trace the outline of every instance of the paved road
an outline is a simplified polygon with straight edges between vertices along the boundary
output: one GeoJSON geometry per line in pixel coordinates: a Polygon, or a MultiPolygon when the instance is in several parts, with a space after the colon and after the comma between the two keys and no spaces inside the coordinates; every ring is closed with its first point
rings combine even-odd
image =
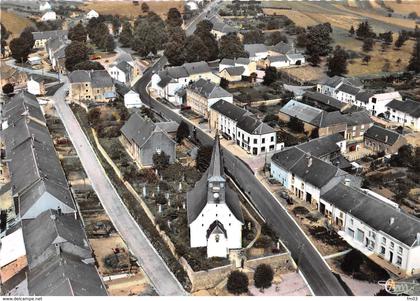
{"type": "MultiPolygon", "coordinates": [[[[230,153],[227,149],[224,149],[224,155],[225,167],[227,171],[236,181],[238,185],[249,197],[270,226],[277,232],[279,236],[291,252],[294,259],[298,264],[301,271],[308,282],[315,295],[326,296],[330,295],[337,296],[343,296],[347,295],[346,291],[335,277],[327,265],[318,251],[313,246],[293,219],[274,197],[255,176],[246,164],[238,158],[230,153]]],[[[205,133],[168,107],[152,98],[147,92],[147,87],[154,72],[157,72],[166,63],[166,58],[162,58],[153,67],[148,69],[134,87],[139,93],[142,101],[168,119],[180,122],[184,119],[190,126],[190,131],[201,144],[212,144],[213,140],[205,133]]]]}
{"type": "MultiPolygon", "coordinates": [[[[65,94],[68,89],[68,81],[67,77],[61,77],[64,84],[53,96],[52,100],[59,115],[75,148],[85,170],[103,206],[118,232],[126,243],[130,250],[138,260],[143,269],[151,281],[156,290],[159,295],[170,296],[178,296],[186,294],[183,288],[162,259],[148,240],[146,236],[131,215],[113,186],[110,181],[98,160],[95,153],[72,111],[65,101],[65,94]]],[[[40,71],[34,71],[27,68],[18,67],[24,71],[40,74],[40,71]]],[[[8,65],[14,65],[12,61],[8,61],[8,65]]],[[[48,74],[43,73],[47,75],[55,75],[52,73],[48,74]]]]}

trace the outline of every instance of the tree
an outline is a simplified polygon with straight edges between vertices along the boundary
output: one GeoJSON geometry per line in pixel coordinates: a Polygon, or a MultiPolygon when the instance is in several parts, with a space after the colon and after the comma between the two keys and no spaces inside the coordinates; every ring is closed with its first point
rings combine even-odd
{"type": "Polygon", "coordinates": [[[243,45],[238,37],[235,33],[229,33],[229,34],[222,36],[220,40],[219,47],[219,58],[224,59],[222,58],[227,58],[232,59],[240,57],[248,57],[248,56],[244,49],[243,45]]]}
{"type": "Polygon", "coordinates": [[[31,27],[27,27],[21,32],[20,37],[20,38],[24,40],[27,45],[28,48],[31,49],[34,47],[35,41],[33,37],[32,31],[33,32],[37,31],[36,30],[35,28],[31,27]]]}
{"type": "Polygon", "coordinates": [[[254,30],[248,31],[243,34],[243,43],[246,44],[251,44],[264,43],[264,35],[261,30],[255,29],[257,30],[254,30]]]}
{"type": "Polygon", "coordinates": [[[26,62],[29,54],[30,54],[32,47],[30,47],[30,44],[21,37],[11,40],[11,41],[9,45],[12,57],[17,61],[21,63],[22,63],[26,62]]]}
{"type": "Polygon", "coordinates": [[[306,32],[301,32],[303,33],[299,33],[296,38],[296,46],[301,48],[306,47],[306,32]]]}
{"type": "Polygon", "coordinates": [[[85,43],[76,41],[73,41],[66,47],[65,52],[66,59],[65,62],[66,69],[70,70],[68,71],[73,71],[75,67],[77,64],[88,60],[88,52],[89,50],[85,43]]]}
{"type": "Polygon", "coordinates": [[[150,53],[156,54],[160,50],[164,49],[164,45],[167,43],[168,39],[167,33],[165,29],[165,24],[161,18],[153,12],[149,12],[147,16],[139,18],[135,21],[136,26],[133,34],[132,49],[144,56],[148,55],[150,53]]]}
{"type": "Polygon", "coordinates": [[[413,147],[409,144],[401,146],[398,150],[398,153],[391,156],[390,163],[392,166],[405,167],[410,167],[413,161],[413,147]]]}
{"type": "Polygon", "coordinates": [[[413,71],[416,73],[420,73],[420,37],[417,37],[412,54],[411,58],[410,59],[408,67],[407,67],[409,71],[413,71]]]}
{"type": "Polygon", "coordinates": [[[413,19],[414,19],[414,20],[418,18],[418,16],[416,12],[412,12],[408,14],[408,18],[413,19]]]}
{"type": "Polygon", "coordinates": [[[341,267],[344,272],[352,274],[360,271],[360,267],[363,262],[363,256],[359,251],[355,250],[351,250],[350,252],[345,255],[343,260],[341,264],[341,267]]]}
{"type": "Polygon", "coordinates": [[[123,25],[122,30],[119,37],[119,41],[122,45],[124,47],[129,47],[133,38],[133,34],[131,25],[129,22],[125,22],[123,25]]]}
{"type": "Polygon", "coordinates": [[[401,32],[400,32],[397,39],[394,44],[395,47],[399,50],[404,44],[406,40],[406,39],[401,32]]]}
{"type": "Polygon", "coordinates": [[[279,43],[279,42],[288,43],[288,41],[287,36],[283,35],[281,32],[277,31],[270,33],[265,41],[267,45],[275,45],[279,43]]]}
{"type": "Polygon", "coordinates": [[[201,39],[197,36],[196,35],[192,35],[192,36],[187,37],[185,45],[185,57],[187,62],[207,61],[209,57],[209,53],[208,49],[201,39]]]}
{"type": "Polygon", "coordinates": [[[170,8],[167,15],[167,18],[166,22],[168,26],[175,27],[181,26],[183,23],[183,22],[181,14],[177,8],[170,8]]]}
{"type": "Polygon", "coordinates": [[[108,52],[114,51],[114,50],[116,46],[115,41],[112,35],[110,34],[108,34],[104,40],[103,45],[103,49],[107,51],[108,52]]]}
{"type": "Polygon", "coordinates": [[[354,36],[355,32],[354,26],[352,24],[351,27],[349,31],[350,36],[354,36]]]}
{"type": "Polygon", "coordinates": [[[307,33],[305,37],[306,53],[310,55],[317,52],[320,56],[324,56],[330,53],[332,49],[330,45],[332,42],[331,31],[332,33],[331,25],[328,23],[322,23],[324,24],[319,24],[315,26],[309,27],[307,33]]]}
{"type": "Polygon", "coordinates": [[[328,57],[328,72],[329,76],[342,75],[346,73],[347,73],[347,56],[348,58],[346,51],[340,46],[338,44],[333,52],[333,54],[328,57]]]}
{"type": "Polygon", "coordinates": [[[1,53],[4,57],[5,53],[5,48],[7,45],[7,40],[10,34],[7,30],[5,26],[1,23],[0,22],[1,30],[1,53]]]}
{"type": "Polygon", "coordinates": [[[359,38],[372,38],[376,36],[376,35],[372,30],[370,25],[367,20],[363,22],[359,23],[358,27],[356,31],[356,36],[359,38]]]}
{"type": "Polygon", "coordinates": [[[205,172],[209,166],[210,160],[211,160],[212,150],[213,149],[212,146],[208,145],[201,145],[197,152],[196,163],[196,165],[197,169],[201,172],[205,172]]]}
{"type": "Polygon", "coordinates": [[[269,30],[278,29],[280,28],[280,24],[279,19],[278,19],[274,17],[273,17],[271,18],[270,18],[266,24],[266,29],[269,30]]]}
{"type": "Polygon", "coordinates": [[[83,61],[74,65],[73,71],[74,70],[105,70],[104,66],[98,62],[94,61],[83,61]]]}
{"type": "Polygon", "coordinates": [[[80,21],[77,25],[69,29],[68,34],[68,39],[72,41],[86,42],[87,38],[87,32],[85,28],[81,22],[80,21]]]}
{"type": "Polygon", "coordinates": [[[203,42],[207,48],[209,53],[209,60],[214,60],[218,58],[219,52],[218,42],[214,36],[211,32],[213,25],[210,21],[206,20],[203,20],[197,24],[196,31],[195,29],[194,35],[197,35],[203,42]]]}
{"type": "Polygon", "coordinates": [[[262,290],[271,286],[274,274],[274,272],[270,265],[265,264],[261,264],[257,266],[257,267],[254,274],[254,282],[256,287],[262,289],[262,290]]]}
{"type": "Polygon", "coordinates": [[[162,151],[159,153],[155,153],[152,158],[154,168],[158,170],[159,171],[166,169],[169,165],[169,161],[170,159],[169,155],[166,155],[166,153],[162,151]]]}
{"type": "Polygon", "coordinates": [[[393,41],[393,35],[392,31],[389,31],[381,34],[379,34],[379,38],[384,41],[387,45],[391,45],[393,41]]]}
{"type": "Polygon", "coordinates": [[[309,56],[308,61],[309,62],[310,62],[312,66],[318,66],[321,61],[321,59],[318,53],[316,52],[314,52],[309,56]]]}
{"type": "Polygon", "coordinates": [[[371,56],[369,55],[365,55],[363,58],[363,62],[366,63],[367,66],[370,60],[371,60],[371,56]]]}
{"type": "Polygon", "coordinates": [[[230,273],[228,277],[227,284],[227,290],[231,293],[237,295],[248,292],[248,288],[249,282],[247,275],[241,271],[235,270],[230,273]]]}
{"type": "Polygon", "coordinates": [[[304,125],[302,121],[293,116],[291,116],[289,121],[288,123],[288,127],[295,132],[299,133],[303,133],[304,131],[304,125]]]}
{"type": "Polygon", "coordinates": [[[150,9],[147,3],[145,2],[143,2],[141,6],[141,9],[143,13],[147,13],[151,10],[150,9]]]}
{"type": "Polygon", "coordinates": [[[278,78],[278,73],[276,68],[274,67],[267,67],[265,71],[265,74],[263,80],[263,84],[265,85],[269,85],[276,81],[278,78]]]}
{"type": "Polygon", "coordinates": [[[8,83],[6,84],[2,87],[2,89],[3,93],[7,95],[11,94],[12,92],[13,94],[14,88],[13,84],[9,83],[8,83]]]}
{"type": "Polygon", "coordinates": [[[372,38],[366,38],[363,40],[363,44],[362,47],[363,51],[368,52],[372,50],[373,48],[373,46],[374,42],[372,38]]]}
{"type": "Polygon", "coordinates": [[[177,130],[176,137],[177,142],[179,143],[185,138],[189,138],[187,137],[191,134],[190,133],[189,127],[187,123],[183,121],[182,120],[177,130]]]}

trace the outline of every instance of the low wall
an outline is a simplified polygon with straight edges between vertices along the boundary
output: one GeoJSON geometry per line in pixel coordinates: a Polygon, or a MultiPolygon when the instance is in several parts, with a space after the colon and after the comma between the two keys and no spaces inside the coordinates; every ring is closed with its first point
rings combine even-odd
{"type": "Polygon", "coordinates": [[[258,107],[262,105],[269,106],[276,105],[282,102],[283,99],[279,98],[280,99],[274,99],[266,100],[251,102],[250,105],[252,107],[258,107]]]}

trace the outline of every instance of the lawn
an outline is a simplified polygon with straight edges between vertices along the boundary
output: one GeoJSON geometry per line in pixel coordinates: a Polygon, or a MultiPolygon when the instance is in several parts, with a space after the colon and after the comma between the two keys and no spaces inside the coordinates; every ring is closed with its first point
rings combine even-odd
{"type": "Polygon", "coordinates": [[[394,10],[394,12],[399,13],[408,14],[412,12],[416,12],[419,16],[420,14],[420,6],[418,0],[404,0],[400,2],[402,3],[396,3],[398,2],[394,0],[390,0],[385,2],[385,5],[390,8],[394,10]]]}
{"type": "Polygon", "coordinates": [[[24,28],[30,26],[34,25],[30,20],[14,13],[2,9],[1,12],[1,22],[11,34],[14,37],[19,35],[24,28]]]}
{"type": "MultiPolygon", "coordinates": [[[[85,11],[95,10],[100,14],[108,14],[126,16],[134,18],[142,14],[141,7],[141,3],[137,6],[133,5],[131,1],[93,1],[87,3],[80,7],[82,9],[85,11]]],[[[150,10],[158,14],[163,18],[166,18],[167,13],[170,8],[175,7],[182,13],[184,9],[184,1],[147,1],[147,3],[150,8],[150,10]]]]}

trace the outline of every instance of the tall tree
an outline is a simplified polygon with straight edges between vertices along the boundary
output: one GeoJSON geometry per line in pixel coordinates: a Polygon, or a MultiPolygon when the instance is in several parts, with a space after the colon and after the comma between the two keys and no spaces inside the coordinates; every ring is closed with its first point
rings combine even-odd
{"type": "Polygon", "coordinates": [[[208,59],[211,60],[215,60],[218,58],[219,52],[218,42],[211,32],[213,25],[210,21],[206,20],[203,20],[197,24],[196,31],[195,29],[194,35],[197,35],[203,42],[207,48],[209,53],[209,55],[208,59]]]}
{"type": "Polygon", "coordinates": [[[143,2],[141,6],[141,9],[143,13],[148,13],[150,10],[149,5],[145,2],[143,2]]]}
{"type": "Polygon", "coordinates": [[[240,271],[235,270],[230,273],[228,277],[227,284],[227,290],[231,293],[237,295],[248,292],[248,288],[249,282],[248,278],[246,274],[240,271]]]}
{"type": "Polygon", "coordinates": [[[68,39],[72,40],[73,41],[86,42],[87,38],[87,32],[85,28],[81,22],[80,21],[77,25],[69,29],[68,34],[68,39]]]}
{"type": "Polygon", "coordinates": [[[308,28],[306,36],[306,42],[305,42],[307,54],[311,55],[313,52],[317,53],[321,56],[324,56],[330,53],[332,49],[331,45],[332,41],[331,33],[332,31],[331,26],[328,22],[323,24],[319,24],[315,26],[309,27],[308,28]]]}
{"type": "Polygon", "coordinates": [[[85,61],[88,60],[88,52],[89,50],[85,43],[77,41],[73,41],[66,47],[65,52],[65,58],[66,56],[65,64],[67,70],[71,71],[75,70],[75,67],[77,64],[85,61]]]}
{"type": "Polygon", "coordinates": [[[359,23],[358,27],[356,31],[356,36],[359,38],[373,38],[377,35],[372,31],[372,29],[368,21],[364,21],[364,22],[359,23]]]}
{"type": "Polygon", "coordinates": [[[281,32],[277,31],[270,33],[267,37],[266,41],[266,45],[275,45],[279,43],[280,42],[288,43],[288,41],[287,36],[283,35],[281,32]]]}
{"type": "Polygon", "coordinates": [[[108,52],[114,51],[114,50],[116,46],[115,40],[111,34],[107,34],[106,38],[104,39],[102,44],[103,46],[102,48],[106,50],[108,52]]]}
{"type": "Polygon", "coordinates": [[[267,69],[266,67],[265,74],[263,80],[263,84],[265,85],[269,85],[276,81],[278,78],[278,73],[275,67],[268,67],[267,69]]]}
{"type": "Polygon", "coordinates": [[[255,30],[248,31],[243,34],[243,43],[245,44],[249,44],[264,43],[264,35],[261,30],[257,29],[255,30]]]}
{"type": "Polygon", "coordinates": [[[186,38],[185,31],[180,27],[168,27],[168,33],[169,41],[165,45],[164,54],[170,64],[177,66],[182,65],[185,61],[185,46],[186,38]]]}
{"type": "Polygon", "coordinates": [[[273,269],[269,265],[265,264],[261,264],[257,266],[257,267],[254,274],[254,283],[256,287],[262,289],[269,288],[272,284],[274,273],[273,269]]]}
{"type": "Polygon", "coordinates": [[[182,142],[183,139],[188,137],[190,134],[190,132],[189,127],[187,123],[183,121],[182,120],[180,124],[178,127],[176,135],[176,139],[178,143],[182,142]]]}
{"type": "Polygon", "coordinates": [[[235,33],[231,33],[221,37],[219,44],[219,58],[228,58],[232,59],[240,57],[248,57],[248,55],[244,49],[243,45],[238,37],[235,33]]]}
{"type": "Polygon", "coordinates": [[[133,38],[133,34],[131,24],[128,22],[124,22],[119,38],[119,42],[124,46],[122,47],[127,47],[131,45],[131,42],[133,38]]]}
{"type": "Polygon", "coordinates": [[[413,71],[416,73],[420,73],[420,37],[417,37],[412,54],[411,58],[410,59],[408,67],[407,67],[409,71],[413,71]]]}
{"type": "Polygon", "coordinates": [[[25,40],[21,37],[11,40],[11,41],[9,46],[12,54],[11,54],[13,58],[17,61],[21,63],[23,63],[27,61],[28,56],[31,52],[32,47],[30,47],[30,44],[25,40]]]}
{"type": "Polygon", "coordinates": [[[208,49],[201,39],[197,36],[193,35],[188,37],[187,38],[185,45],[185,57],[187,62],[207,61],[209,57],[209,53],[208,49]]]}
{"type": "Polygon", "coordinates": [[[175,27],[180,26],[184,23],[183,22],[181,14],[177,8],[170,8],[167,15],[167,18],[166,22],[168,26],[175,27]]]}
{"type": "Polygon", "coordinates": [[[310,62],[312,66],[318,66],[321,61],[321,59],[318,53],[316,52],[314,52],[309,56],[308,61],[309,62],[310,62]]]}
{"type": "Polygon", "coordinates": [[[349,31],[350,36],[354,36],[355,32],[354,26],[352,24],[351,27],[349,31]]]}
{"type": "Polygon", "coordinates": [[[35,28],[31,27],[27,27],[21,32],[20,37],[21,38],[27,43],[28,47],[33,48],[35,43],[32,32],[35,32],[36,30],[35,28]]]}
{"type": "Polygon", "coordinates": [[[328,70],[329,76],[340,75],[347,73],[347,54],[344,48],[343,48],[338,45],[337,45],[332,54],[332,55],[329,56],[328,61],[328,70]]]}
{"type": "Polygon", "coordinates": [[[373,49],[374,41],[372,38],[365,38],[363,41],[362,50],[366,52],[368,52],[372,50],[373,49]]]}
{"type": "Polygon", "coordinates": [[[397,39],[394,44],[395,48],[399,50],[404,44],[406,40],[404,36],[403,36],[401,32],[400,32],[397,39]]]}
{"type": "Polygon", "coordinates": [[[134,33],[132,48],[139,53],[144,56],[148,55],[150,52],[156,54],[158,50],[163,50],[166,43],[167,43],[168,39],[167,33],[165,29],[165,24],[161,18],[153,12],[149,12],[147,16],[145,17],[138,18],[135,23],[137,24],[134,33]]]}

